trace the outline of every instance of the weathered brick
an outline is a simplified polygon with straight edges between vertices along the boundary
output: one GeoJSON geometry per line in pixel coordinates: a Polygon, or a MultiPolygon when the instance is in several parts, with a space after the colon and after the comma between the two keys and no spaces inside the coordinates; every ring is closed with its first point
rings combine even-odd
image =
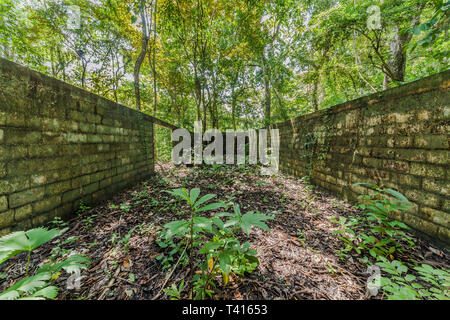
{"type": "Polygon", "coordinates": [[[414,144],[417,148],[434,149],[448,149],[449,147],[449,137],[444,135],[417,135],[414,140],[414,144]]]}
{"type": "Polygon", "coordinates": [[[33,207],[30,203],[30,205],[23,206],[15,209],[15,221],[21,221],[26,219],[32,216],[33,212],[33,207]]]}
{"type": "Polygon", "coordinates": [[[8,209],[8,201],[6,196],[0,196],[0,212],[5,211],[8,209]]]}
{"type": "Polygon", "coordinates": [[[417,189],[421,186],[420,185],[421,179],[418,177],[406,174],[401,174],[393,173],[393,177],[396,177],[397,179],[396,184],[397,182],[400,186],[404,186],[413,187],[417,189]]]}
{"type": "Polygon", "coordinates": [[[8,210],[10,211],[0,212],[0,228],[4,228],[10,226],[14,221],[14,210],[8,210]]]}
{"type": "Polygon", "coordinates": [[[437,178],[445,176],[445,171],[443,167],[425,164],[419,163],[411,163],[409,173],[415,175],[427,177],[433,177],[437,178]]]}
{"type": "Polygon", "coordinates": [[[8,128],[4,134],[5,137],[3,138],[5,143],[12,144],[26,144],[30,145],[32,144],[36,144],[40,141],[42,136],[41,132],[33,131],[29,131],[21,129],[13,128],[8,128]]]}
{"type": "Polygon", "coordinates": [[[420,211],[421,216],[425,218],[426,220],[431,221],[447,228],[450,228],[450,214],[446,212],[444,212],[427,207],[423,207],[420,211]]]}
{"type": "Polygon", "coordinates": [[[450,228],[448,228],[440,226],[438,229],[437,235],[438,239],[445,243],[447,243],[449,241],[450,237],[450,228]]]}
{"type": "Polygon", "coordinates": [[[405,214],[403,218],[404,218],[404,222],[408,225],[417,230],[420,230],[425,233],[431,235],[437,235],[439,226],[432,222],[426,220],[422,218],[409,214],[405,214]]]}
{"type": "Polygon", "coordinates": [[[4,162],[0,162],[0,178],[2,178],[6,176],[7,174],[6,163],[4,162]]]}
{"type": "Polygon", "coordinates": [[[9,202],[10,208],[16,208],[35,201],[42,199],[45,193],[44,194],[44,189],[43,187],[40,187],[36,188],[27,190],[17,193],[12,194],[9,198],[9,202]]]}
{"type": "Polygon", "coordinates": [[[395,136],[395,144],[394,144],[396,148],[408,148],[412,146],[413,144],[413,137],[409,136],[395,136]]]}
{"type": "Polygon", "coordinates": [[[445,199],[443,203],[443,210],[449,213],[450,213],[450,200],[446,199],[445,199]]]}
{"type": "Polygon", "coordinates": [[[64,136],[67,142],[78,143],[86,143],[87,141],[87,136],[86,134],[74,133],[68,132],[70,133],[65,133],[64,136]]]}
{"type": "Polygon", "coordinates": [[[60,195],[67,191],[71,190],[72,188],[72,181],[68,180],[67,181],[59,182],[52,184],[46,186],[45,193],[48,195],[60,195]]]}
{"type": "Polygon", "coordinates": [[[80,189],[76,189],[67,192],[63,194],[62,199],[62,203],[72,202],[72,201],[81,197],[81,191],[80,189]]]}
{"type": "Polygon", "coordinates": [[[427,155],[423,150],[417,149],[399,149],[395,150],[395,155],[396,159],[404,160],[421,162],[425,162],[427,155]]]}
{"type": "Polygon", "coordinates": [[[439,164],[448,165],[450,164],[450,151],[448,150],[430,150],[426,152],[421,151],[425,157],[427,162],[435,164],[439,164]]]}
{"type": "Polygon", "coordinates": [[[424,180],[423,178],[423,188],[428,191],[442,194],[443,195],[450,195],[450,181],[425,178],[424,180]]]}
{"type": "Polygon", "coordinates": [[[6,179],[0,179],[0,194],[8,194],[26,189],[30,186],[30,184],[27,178],[23,177],[9,177],[6,179]]]}
{"type": "Polygon", "coordinates": [[[33,205],[33,213],[40,213],[49,211],[57,207],[61,202],[61,196],[57,195],[59,196],[53,196],[49,198],[35,202],[33,205]]]}

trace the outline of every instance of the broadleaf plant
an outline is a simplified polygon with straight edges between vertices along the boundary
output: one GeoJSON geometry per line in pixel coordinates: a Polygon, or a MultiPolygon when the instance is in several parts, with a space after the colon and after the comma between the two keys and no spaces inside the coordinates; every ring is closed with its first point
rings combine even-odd
{"type": "MultiPolygon", "coordinates": [[[[217,285],[214,280],[217,275],[221,275],[224,286],[229,283],[231,275],[242,276],[247,272],[252,272],[259,264],[256,250],[250,249],[250,242],[241,244],[237,237],[237,233],[241,231],[249,235],[253,226],[269,231],[269,227],[263,222],[272,218],[263,214],[251,212],[242,215],[238,204],[233,205],[234,213],[221,212],[209,217],[200,216],[201,213],[228,207],[222,202],[215,202],[207,204],[207,202],[215,198],[214,194],[208,194],[200,197],[200,189],[196,188],[189,191],[185,188],[168,191],[170,194],[187,202],[190,208],[190,218],[170,222],[164,225],[159,237],[159,244],[163,249],[171,248],[168,254],[162,254],[158,257],[166,267],[171,267],[175,256],[179,256],[178,261],[182,264],[191,263],[191,270],[201,269],[192,277],[193,283],[191,297],[197,299],[213,298],[214,289],[217,285]],[[224,217],[228,221],[222,221],[224,217]]],[[[169,290],[164,291],[169,294],[174,295],[175,291],[169,290]]],[[[171,287],[175,290],[176,286],[171,287]]]]}
{"type": "Polygon", "coordinates": [[[25,276],[0,294],[0,300],[33,299],[33,300],[52,299],[56,298],[58,291],[57,287],[50,285],[52,280],[63,270],[69,273],[80,272],[81,269],[86,269],[90,263],[89,259],[81,255],[75,254],[68,257],[61,261],[51,261],[39,267],[34,275],[29,276],[30,262],[31,254],[33,250],[63,234],[68,229],[54,229],[48,230],[44,228],[37,228],[26,231],[15,232],[0,238],[0,264],[13,257],[23,252],[27,252],[27,262],[25,276]]]}

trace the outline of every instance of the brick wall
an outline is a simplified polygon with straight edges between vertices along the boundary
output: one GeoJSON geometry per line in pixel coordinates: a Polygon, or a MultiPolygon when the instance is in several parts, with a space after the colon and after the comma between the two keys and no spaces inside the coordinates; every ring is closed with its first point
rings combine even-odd
{"type": "Polygon", "coordinates": [[[78,209],[80,201],[90,204],[106,199],[116,192],[151,175],[154,171],[153,154],[153,118],[52,78],[43,75],[0,58],[0,235],[19,229],[25,229],[45,223],[57,216],[68,217],[78,209]]]}
{"type": "Polygon", "coordinates": [[[356,182],[370,182],[399,190],[413,203],[413,207],[409,212],[395,217],[446,245],[450,243],[450,94],[450,70],[412,83],[291,120],[276,126],[280,129],[280,169],[288,173],[299,176],[309,175],[313,183],[354,202],[357,196],[366,190],[362,187],[351,187],[356,182]]]}

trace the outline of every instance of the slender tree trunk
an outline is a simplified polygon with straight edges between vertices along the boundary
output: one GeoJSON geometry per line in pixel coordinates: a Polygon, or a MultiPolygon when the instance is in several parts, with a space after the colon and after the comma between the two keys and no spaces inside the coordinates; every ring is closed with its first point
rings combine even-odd
{"type": "Polygon", "coordinates": [[[147,24],[145,10],[145,4],[144,0],[141,0],[140,4],[142,25],[142,48],[140,53],[136,61],[134,71],[134,86],[135,90],[136,108],[137,110],[141,110],[140,86],[140,69],[147,52],[149,38],[147,30],[147,24]]]}
{"type": "MultiPolygon", "coordinates": [[[[395,26],[393,39],[391,40],[390,51],[391,58],[388,63],[389,68],[394,78],[389,77],[385,72],[383,84],[383,88],[384,90],[388,89],[389,83],[394,80],[395,81],[404,82],[405,78],[407,58],[406,48],[412,38],[413,34],[410,32],[402,32],[399,27],[400,26],[395,26]]],[[[424,6],[422,3],[417,9],[418,13],[413,19],[411,25],[412,29],[420,24],[420,17],[424,6]]]]}
{"type": "Polygon", "coordinates": [[[270,124],[271,116],[271,95],[270,76],[270,72],[265,60],[264,56],[262,56],[261,61],[262,59],[262,64],[264,76],[265,95],[264,108],[265,122],[266,124],[270,124]]]}
{"type": "Polygon", "coordinates": [[[232,118],[233,130],[236,131],[236,98],[234,94],[234,88],[233,86],[232,99],[232,118]]]}
{"type": "Polygon", "coordinates": [[[312,102],[313,106],[315,111],[318,111],[319,109],[318,94],[318,90],[319,78],[315,79],[313,85],[312,102]]]}
{"type": "Polygon", "coordinates": [[[156,116],[157,106],[157,95],[156,66],[156,48],[157,28],[157,6],[158,2],[159,1],[155,0],[154,8],[153,23],[153,54],[152,61],[153,81],[153,90],[154,96],[153,111],[153,115],[156,116]]]}
{"type": "Polygon", "coordinates": [[[86,75],[87,63],[85,63],[83,57],[82,60],[83,58],[82,63],[82,76],[81,80],[82,84],[82,88],[85,88],[85,79],[86,75]]]}
{"type": "Polygon", "coordinates": [[[202,90],[201,95],[203,114],[203,131],[205,132],[207,128],[207,104],[205,102],[205,94],[204,90],[202,90]]]}
{"type": "Polygon", "coordinates": [[[200,121],[201,119],[201,86],[200,81],[197,74],[197,71],[195,71],[195,95],[196,101],[197,117],[197,121],[200,121]]]}

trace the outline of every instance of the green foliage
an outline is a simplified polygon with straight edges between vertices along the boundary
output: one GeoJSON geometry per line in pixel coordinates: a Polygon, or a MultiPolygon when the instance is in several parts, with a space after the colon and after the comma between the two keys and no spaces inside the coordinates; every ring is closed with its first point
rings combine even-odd
{"type": "Polygon", "coordinates": [[[383,189],[373,184],[359,183],[353,186],[366,185],[374,190],[372,193],[359,196],[361,202],[358,206],[366,215],[362,217],[356,216],[352,216],[348,218],[342,217],[338,220],[332,217],[331,221],[341,226],[341,228],[333,233],[339,235],[339,239],[343,241],[345,245],[340,251],[341,258],[345,258],[346,254],[353,250],[359,254],[368,252],[375,260],[378,256],[385,257],[393,256],[397,251],[402,253],[403,249],[402,243],[407,243],[410,247],[414,244],[413,238],[404,231],[409,229],[404,223],[391,219],[392,213],[407,210],[410,206],[408,199],[397,191],[387,188],[383,189]]]}
{"type": "Polygon", "coordinates": [[[45,243],[55,238],[65,232],[67,229],[60,230],[58,229],[53,229],[49,230],[42,228],[36,228],[25,232],[21,231],[15,232],[0,238],[0,264],[12,257],[20,253],[24,252],[28,252],[28,260],[26,272],[26,276],[28,275],[29,261],[31,251],[35,249],[45,243]]]}
{"type": "Polygon", "coordinates": [[[10,287],[7,290],[0,294],[0,300],[35,300],[52,299],[56,298],[58,292],[58,288],[48,285],[49,281],[52,277],[50,273],[39,273],[33,276],[27,277],[20,280],[10,287]]]}
{"type": "Polygon", "coordinates": [[[126,235],[119,241],[119,244],[122,244],[122,250],[125,254],[128,250],[129,244],[129,241],[133,232],[139,227],[137,226],[128,231],[126,235]]]}
{"type": "Polygon", "coordinates": [[[403,253],[399,257],[403,256],[405,249],[412,249],[414,242],[412,237],[405,232],[409,229],[404,223],[391,219],[393,213],[407,210],[410,206],[408,199],[398,191],[387,188],[381,188],[374,184],[358,183],[353,186],[366,186],[371,190],[369,194],[359,196],[360,204],[356,207],[363,211],[365,216],[361,217],[357,216],[343,217],[338,219],[332,217],[331,221],[339,225],[340,229],[334,232],[344,244],[339,253],[342,259],[346,259],[349,252],[354,251],[360,256],[359,260],[364,263],[369,264],[373,263],[381,269],[386,276],[381,277],[379,284],[385,297],[390,300],[402,300],[431,299],[448,300],[450,296],[449,291],[450,279],[448,271],[434,268],[425,264],[419,266],[412,260],[412,270],[403,262],[393,257],[399,253],[403,253]],[[417,279],[413,272],[419,275],[417,279]]]}
{"type": "MultiPolygon", "coordinates": [[[[450,1],[435,1],[436,5],[435,10],[431,18],[425,22],[416,26],[411,27],[407,31],[417,36],[422,36],[415,42],[410,44],[411,50],[415,50],[418,45],[425,49],[436,49],[441,47],[445,50],[433,50],[433,56],[442,62],[449,56],[448,39],[446,39],[449,28],[448,21],[450,13],[450,1]],[[444,45],[446,41],[448,45],[444,45]]],[[[447,68],[443,68],[444,71],[447,68]]]]}
{"type": "Polygon", "coordinates": [[[252,226],[256,226],[268,232],[269,228],[263,221],[271,219],[267,216],[262,214],[255,213],[251,211],[246,213],[247,214],[242,215],[240,208],[238,204],[234,204],[234,214],[224,213],[217,215],[217,217],[225,217],[225,216],[229,217],[228,221],[224,225],[225,228],[230,227],[241,228],[243,232],[244,232],[249,236],[251,229],[252,226]]]}
{"type": "Polygon", "coordinates": [[[91,207],[87,205],[82,201],[80,201],[79,208],[77,212],[79,216],[80,215],[81,215],[86,212],[92,209],[91,208],[91,207]]]}
{"type": "Polygon", "coordinates": [[[184,284],[184,279],[183,279],[178,287],[178,289],[175,284],[172,284],[170,288],[166,289],[163,289],[163,290],[167,295],[171,297],[171,300],[180,300],[181,298],[181,294],[183,290],[184,284]]]}
{"type": "MultiPolygon", "coordinates": [[[[3,0],[0,4],[0,55],[6,58],[128,106],[135,106],[135,81],[132,76],[142,45],[142,24],[141,13],[157,25],[147,26],[148,56],[140,67],[140,95],[142,111],[184,128],[192,129],[192,122],[200,117],[208,128],[250,128],[281,121],[383,89],[384,77],[396,72],[394,66],[399,63],[405,67],[405,76],[394,77],[391,86],[420,78],[448,69],[448,26],[449,2],[445,0],[364,1],[340,0],[307,1],[303,0],[272,1],[223,0],[198,2],[190,0],[175,2],[164,0],[144,3],[145,10],[141,10],[136,1],[125,0],[71,1],[36,1],[31,4],[23,0],[3,0]],[[66,6],[75,2],[80,8],[82,16],[81,29],[66,28],[68,20],[66,6]],[[367,10],[374,5],[380,7],[380,28],[372,31],[367,25],[371,15],[367,10]],[[397,38],[402,40],[397,43],[404,54],[392,55],[390,45],[397,38]]],[[[155,126],[156,160],[169,161],[171,154],[170,129],[155,126]]],[[[147,144],[142,144],[145,151],[149,152],[147,144]]]]}
{"type": "Polygon", "coordinates": [[[69,273],[80,272],[81,269],[86,269],[90,262],[86,257],[76,254],[68,257],[61,261],[55,261],[47,262],[37,269],[36,274],[28,277],[31,252],[38,247],[50,241],[64,233],[67,229],[60,230],[56,229],[49,230],[42,228],[35,228],[25,232],[23,231],[15,232],[0,238],[0,264],[11,258],[23,252],[28,252],[28,257],[25,277],[17,282],[0,294],[0,300],[33,299],[37,300],[44,299],[53,299],[57,296],[58,288],[50,285],[50,281],[59,277],[60,272],[64,270],[69,273]]]}
{"type": "Polygon", "coordinates": [[[120,209],[125,213],[129,213],[131,209],[131,205],[124,203],[123,202],[120,206],[120,209]]]}
{"type": "Polygon", "coordinates": [[[221,212],[209,218],[197,215],[201,213],[224,208],[225,204],[220,202],[205,204],[210,200],[214,199],[216,195],[208,194],[200,197],[200,189],[196,188],[189,191],[183,188],[166,192],[174,196],[184,200],[189,206],[191,210],[190,218],[167,223],[161,232],[159,238],[159,246],[171,249],[167,256],[163,254],[158,257],[166,267],[172,266],[175,256],[180,256],[179,261],[182,265],[190,263],[194,269],[200,268],[200,272],[195,274],[192,279],[193,283],[193,298],[198,299],[212,298],[216,284],[214,280],[218,275],[222,276],[223,284],[227,285],[231,275],[240,276],[253,271],[259,264],[255,250],[251,249],[249,241],[241,244],[236,235],[241,230],[248,235],[253,225],[267,231],[269,227],[263,222],[272,218],[261,214],[250,212],[243,215],[238,205],[234,204],[234,213],[221,212]],[[190,254],[184,254],[188,248],[190,254]]]}
{"type": "Polygon", "coordinates": [[[380,282],[381,287],[388,300],[418,300],[422,299],[445,300],[450,300],[450,274],[447,270],[433,268],[432,266],[424,264],[420,266],[414,266],[413,270],[418,273],[418,279],[415,275],[408,271],[408,267],[398,260],[390,261],[383,258],[379,258],[379,262],[376,263],[388,277],[381,277],[380,282]],[[419,279],[428,285],[428,289],[418,282],[419,279]]]}

